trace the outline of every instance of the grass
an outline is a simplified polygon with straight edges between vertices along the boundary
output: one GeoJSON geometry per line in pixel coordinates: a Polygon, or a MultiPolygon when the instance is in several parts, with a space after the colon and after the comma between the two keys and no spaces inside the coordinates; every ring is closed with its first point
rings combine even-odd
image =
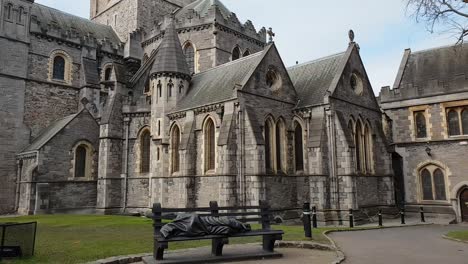
{"type": "MultiPolygon", "coordinates": [[[[31,216],[12,218],[0,218],[0,222],[23,222],[38,221],[38,226],[35,257],[26,259],[5,261],[5,263],[58,263],[62,264],[87,262],[114,256],[143,253],[148,253],[152,251],[152,223],[150,219],[137,217],[115,216],[95,216],[57,215],[47,215],[45,216],[31,216]]],[[[310,239],[304,238],[303,226],[274,226],[274,229],[284,230],[283,241],[305,241],[310,239]]],[[[198,247],[210,245],[210,241],[205,240],[179,243],[169,243],[170,250],[198,247]]],[[[313,241],[321,243],[329,243],[322,233],[333,228],[320,228],[313,230],[313,241]]],[[[231,243],[247,243],[260,242],[262,237],[251,237],[253,238],[231,239],[231,243]]],[[[253,225],[252,229],[259,229],[260,225],[253,225]]]]}
{"type": "Polygon", "coordinates": [[[468,242],[468,230],[464,231],[453,231],[448,233],[447,235],[448,237],[464,241],[464,242],[468,242]]]}

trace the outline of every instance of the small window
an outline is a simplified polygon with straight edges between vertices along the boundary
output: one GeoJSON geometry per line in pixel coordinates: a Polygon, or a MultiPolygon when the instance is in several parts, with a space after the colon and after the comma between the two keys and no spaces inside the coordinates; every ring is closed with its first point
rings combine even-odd
{"type": "Polygon", "coordinates": [[[172,81],[173,80],[170,80],[167,86],[168,90],[168,97],[172,97],[173,89],[174,85],[172,81]]]}
{"type": "Polygon", "coordinates": [[[179,85],[179,94],[183,93],[184,85],[183,81],[181,81],[179,85]]]}
{"type": "Polygon", "coordinates": [[[468,108],[465,108],[462,112],[461,116],[462,122],[462,127],[463,133],[464,135],[468,135],[468,108]]]}
{"type": "Polygon", "coordinates": [[[179,151],[180,141],[180,130],[178,126],[175,126],[173,129],[171,139],[171,149],[172,173],[174,173],[179,172],[180,168],[180,155],[179,151]]]}
{"type": "Polygon", "coordinates": [[[296,171],[300,171],[304,170],[304,160],[303,147],[304,149],[303,140],[303,133],[302,126],[298,123],[296,121],[296,126],[294,135],[295,145],[295,159],[296,171]]]}
{"type": "Polygon", "coordinates": [[[57,56],[54,58],[53,65],[53,79],[58,80],[64,80],[65,78],[65,59],[61,56],[57,56]]]}
{"type": "Polygon", "coordinates": [[[195,50],[192,44],[190,42],[186,44],[184,48],[184,53],[186,58],[187,64],[189,68],[191,74],[193,74],[195,71],[195,50]]]}
{"type": "Polygon", "coordinates": [[[273,146],[272,142],[273,128],[272,122],[268,119],[265,124],[264,138],[265,142],[265,159],[267,172],[269,172],[273,171],[273,152],[272,148],[273,146]]]}
{"type": "Polygon", "coordinates": [[[75,177],[80,178],[82,178],[86,176],[87,149],[86,146],[82,145],[81,145],[77,147],[75,151],[75,177]]]}
{"type": "Polygon", "coordinates": [[[424,169],[421,173],[421,178],[423,194],[423,200],[432,200],[434,199],[433,196],[432,181],[430,172],[426,169],[424,169]]]}
{"type": "Polygon", "coordinates": [[[140,172],[143,173],[148,173],[150,170],[150,150],[151,138],[149,130],[145,129],[145,131],[141,134],[140,141],[140,161],[141,159],[140,168],[140,172]]]}
{"type": "Polygon", "coordinates": [[[162,85],[160,80],[159,79],[157,86],[158,93],[158,97],[160,97],[161,99],[162,95],[162,85]]]}
{"type": "Polygon", "coordinates": [[[457,111],[453,110],[449,110],[448,115],[448,123],[449,135],[452,136],[457,136],[461,134],[460,131],[459,115],[457,111]]]}
{"type": "Polygon", "coordinates": [[[414,113],[415,125],[416,134],[416,138],[427,138],[427,129],[426,122],[425,111],[419,111],[414,113]]]}
{"type": "Polygon", "coordinates": [[[446,191],[445,176],[443,170],[438,167],[434,165],[430,165],[421,170],[420,174],[422,194],[422,199],[426,201],[446,201],[447,199],[446,191]]]}
{"type": "Polygon", "coordinates": [[[148,80],[145,84],[144,88],[144,92],[145,94],[149,94],[150,92],[150,80],[148,80]]]}
{"type": "Polygon", "coordinates": [[[284,164],[286,156],[285,151],[286,151],[285,140],[285,127],[284,123],[281,119],[276,125],[276,140],[275,144],[276,150],[276,160],[277,172],[281,172],[285,173],[286,169],[284,164]]]}
{"type": "Polygon", "coordinates": [[[216,154],[215,153],[216,149],[215,142],[215,126],[213,121],[210,117],[206,122],[205,129],[205,133],[204,131],[205,137],[205,169],[206,171],[210,171],[215,169],[215,158],[216,154]]]}
{"type": "Polygon", "coordinates": [[[106,67],[105,73],[104,80],[107,81],[111,80],[112,73],[112,69],[113,68],[109,67],[107,69],[106,67]]]}
{"type": "Polygon", "coordinates": [[[232,55],[232,61],[238,60],[241,56],[241,52],[239,47],[235,47],[233,50],[232,55]]]}
{"type": "Polygon", "coordinates": [[[6,6],[5,13],[6,11],[6,15],[5,17],[9,20],[13,19],[12,18],[12,6],[11,4],[7,4],[6,6]]]}
{"type": "Polygon", "coordinates": [[[243,57],[249,56],[251,54],[249,50],[248,49],[244,52],[243,57]]]}
{"type": "Polygon", "coordinates": [[[18,23],[22,24],[21,23],[23,22],[24,8],[22,7],[20,7],[18,11],[18,23]]]}

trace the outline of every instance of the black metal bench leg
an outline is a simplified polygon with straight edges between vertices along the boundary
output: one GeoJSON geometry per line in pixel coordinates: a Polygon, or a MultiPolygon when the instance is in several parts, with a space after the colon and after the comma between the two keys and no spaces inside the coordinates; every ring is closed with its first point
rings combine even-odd
{"type": "Polygon", "coordinates": [[[159,260],[163,260],[164,258],[164,250],[168,248],[168,245],[165,243],[158,243],[156,240],[155,244],[154,253],[154,259],[159,260]]]}
{"type": "Polygon", "coordinates": [[[276,239],[277,240],[276,236],[272,235],[264,235],[263,238],[263,250],[269,252],[274,252],[274,247],[276,239]]]}
{"type": "Polygon", "coordinates": [[[217,239],[212,239],[212,255],[217,256],[222,256],[223,248],[225,244],[229,244],[229,242],[228,238],[215,238],[217,239]]]}

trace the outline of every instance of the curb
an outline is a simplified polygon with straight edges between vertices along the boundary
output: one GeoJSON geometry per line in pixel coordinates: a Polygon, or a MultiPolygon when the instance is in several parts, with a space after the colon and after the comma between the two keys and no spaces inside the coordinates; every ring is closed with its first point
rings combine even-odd
{"type": "Polygon", "coordinates": [[[468,241],[466,241],[454,238],[449,237],[445,235],[443,235],[442,238],[456,242],[463,243],[464,243],[468,244],[468,241]]]}

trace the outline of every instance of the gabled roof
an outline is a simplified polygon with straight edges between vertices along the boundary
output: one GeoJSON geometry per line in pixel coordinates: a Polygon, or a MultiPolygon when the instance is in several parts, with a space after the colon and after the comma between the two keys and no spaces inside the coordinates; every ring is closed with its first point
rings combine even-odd
{"type": "Polygon", "coordinates": [[[187,64],[186,59],[181,47],[180,40],[173,21],[171,21],[167,27],[162,41],[157,52],[153,66],[151,70],[151,74],[163,73],[167,73],[182,74],[190,77],[190,72],[187,64]]]}
{"type": "Polygon", "coordinates": [[[395,84],[396,88],[409,84],[423,88],[432,80],[437,80],[443,82],[448,82],[460,76],[467,75],[468,73],[468,44],[464,44],[460,46],[450,46],[440,47],[432,49],[414,52],[407,50],[401,66],[402,73],[401,80],[397,80],[395,84]]]}
{"type": "Polygon", "coordinates": [[[39,135],[33,140],[31,144],[22,151],[21,150],[22,153],[34,151],[41,149],[48,142],[63,129],[82,112],[78,112],[77,114],[70,115],[64,118],[57,121],[48,127],[42,130],[39,135]]]}
{"type": "Polygon", "coordinates": [[[202,17],[206,16],[212,6],[215,6],[220,12],[225,19],[227,19],[231,17],[232,13],[221,1],[217,0],[198,0],[184,7],[178,11],[176,17],[183,16],[188,13],[192,11],[189,10],[193,10],[198,16],[202,17]]]}
{"type": "Polygon", "coordinates": [[[346,52],[340,53],[295,66],[288,68],[288,71],[295,88],[298,94],[300,101],[297,107],[303,107],[322,104],[327,92],[335,77],[339,72],[344,60],[346,52]]]}
{"type": "Polygon", "coordinates": [[[237,85],[243,87],[260,63],[269,49],[265,49],[265,50],[237,60],[219,66],[192,76],[191,86],[187,95],[179,104],[176,111],[184,110],[218,102],[221,102],[236,98],[235,89],[237,85]]]}
{"type": "Polygon", "coordinates": [[[36,3],[35,2],[32,6],[31,16],[36,16],[38,21],[41,23],[41,27],[47,28],[49,24],[53,23],[60,27],[62,31],[66,31],[75,32],[81,37],[91,34],[97,39],[101,40],[105,38],[109,39],[113,43],[117,44],[121,42],[114,30],[109,26],[95,23],[89,20],[52,8],[36,3]]]}

